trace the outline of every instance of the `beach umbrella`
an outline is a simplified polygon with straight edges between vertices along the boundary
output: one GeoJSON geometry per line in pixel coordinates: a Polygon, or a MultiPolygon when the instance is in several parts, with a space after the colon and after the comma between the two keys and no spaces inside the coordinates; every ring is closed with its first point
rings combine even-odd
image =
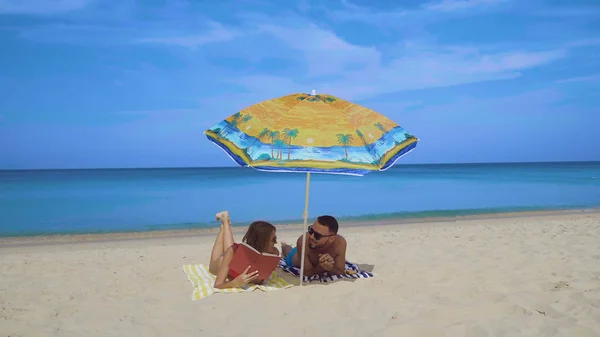
{"type": "MultiPolygon", "coordinates": [[[[228,117],[205,131],[207,138],[227,153],[238,165],[262,171],[281,172],[299,172],[306,173],[306,190],[302,247],[305,252],[308,215],[308,209],[310,178],[311,173],[339,174],[361,176],[373,171],[383,171],[389,168],[401,157],[416,147],[418,139],[393,121],[370,109],[330,95],[318,94],[313,90],[311,94],[301,93],[292,94],[264,101],[248,107],[228,117]]],[[[304,254],[301,255],[300,287],[303,282],[304,254]]]]}

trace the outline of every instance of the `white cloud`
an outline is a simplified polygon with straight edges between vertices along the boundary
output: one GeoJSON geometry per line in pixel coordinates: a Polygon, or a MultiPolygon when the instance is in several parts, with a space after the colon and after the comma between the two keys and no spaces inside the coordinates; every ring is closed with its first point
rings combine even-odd
{"type": "Polygon", "coordinates": [[[193,113],[198,111],[194,109],[167,109],[165,110],[128,110],[118,111],[114,114],[124,115],[145,116],[154,116],[177,115],[193,113]]]}
{"type": "Polygon", "coordinates": [[[131,22],[122,22],[112,23],[108,22],[92,23],[54,23],[30,25],[22,27],[16,29],[20,38],[38,42],[78,44],[87,45],[111,45],[134,44],[170,45],[193,49],[208,44],[232,40],[247,33],[224,27],[217,22],[211,21],[200,28],[190,28],[191,34],[185,34],[179,29],[170,29],[173,25],[171,21],[145,22],[132,20],[131,22]]]}
{"type": "Polygon", "coordinates": [[[567,45],[573,47],[588,47],[600,45],[600,38],[590,38],[588,39],[582,39],[573,41],[568,43],[567,45]]]}
{"type": "Polygon", "coordinates": [[[600,8],[596,7],[581,7],[574,5],[576,6],[566,8],[552,9],[544,9],[533,12],[532,14],[537,16],[562,18],[569,17],[577,17],[579,18],[592,16],[592,17],[600,15],[600,8]]]}
{"type": "Polygon", "coordinates": [[[594,75],[575,77],[563,79],[556,81],[556,83],[567,83],[582,82],[586,82],[600,80],[600,74],[592,74],[594,75]]]}
{"type": "MultiPolygon", "coordinates": [[[[105,26],[77,26],[77,34],[73,33],[70,25],[57,26],[55,30],[40,29],[21,32],[21,36],[39,40],[64,39],[68,41],[101,41],[101,35],[113,39],[118,37],[124,41],[146,44],[171,45],[192,49],[212,43],[231,41],[244,35],[244,47],[236,46],[235,56],[256,64],[262,58],[277,58],[295,62],[294,69],[272,73],[257,67],[232,78],[230,73],[221,77],[222,81],[236,84],[246,89],[246,93],[235,94],[245,102],[257,97],[274,96],[291,92],[309,92],[313,89],[351,99],[364,99],[387,93],[514,78],[520,76],[522,71],[544,65],[566,56],[566,51],[561,49],[492,51],[488,49],[459,47],[442,45],[432,40],[428,42],[401,40],[382,49],[378,46],[353,44],[337,35],[334,31],[297,16],[268,16],[249,13],[239,13],[235,28],[211,21],[201,29],[190,29],[189,34],[182,34],[180,29],[170,30],[176,26],[172,18],[163,25],[158,22],[153,22],[147,26],[134,24],[121,27],[105,26]],[[98,33],[89,38],[91,32],[98,33]]],[[[478,6],[491,6],[505,0],[444,0],[436,3],[429,3],[427,8],[409,12],[374,12],[346,3],[346,12],[370,22],[381,22],[383,18],[395,17],[398,21],[407,16],[413,21],[427,11],[446,11],[478,6]]],[[[598,42],[593,39],[577,42],[586,45],[598,42]]],[[[407,40],[412,38],[411,31],[403,35],[407,40]]]]}
{"type": "Polygon", "coordinates": [[[477,7],[490,6],[497,5],[508,0],[441,0],[443,1],[432,3],[428,3],[422,7],[427,10],[442,11],[453,11],[469,9],[477,7]]]}
{"type": "Polygon", "coordinates": [[[207,128],[217,123],[219,121],[217,120],[209,118],[199,109],[159,109],[155,110],[126,110],[113,112],[114,115],[128,116],[131,123],[138,123],[136,122],[144,123],[148,122],[171,123],[188,122],[187,127],[207,128]]]}
{"type": "MultiPolygon", "coordinates": [[[[244,77],[233,80],[253,92],[264,92],[265,88],[278,92],[295,91],[310,92],[311,89],[353,99],[364,99],[381,94],[406,90],[439,87],[493,80],[514,78],[520,76],[520,71],[543,65],[563,57],[566,52],[562,50],[528,51],[484,52],[475,48],[446,47],[437,45],[428,46],[406,45],[385,59],[376,47],[354,45],[337,36],[333,31],[321,28],[313,24],[294,22],[293,24],[267,25],[260,25],[262,31],[275,37],[289,46],[293,51],[292,59],[302,59],[308,70],[300,76],[280,78],[276,76],[263,77],[259,80],[255,77],[244,77]],[[335,77],[324,80],[324,76],[335,77]]],[[[268,49],[262,52],[268,53],[268,49]]]]}
{"type": "Polygon", "coordinates": [[[115,44],[122,44],[129,43],[132,35],[135,36],[141,34],[142,30],[137,28],[118,26],[120,25],[90,24],[56,23],[49,23],[47,24],[40,24],[24,26],[18,29],[18,37],[32,41],[46,43],[57,43],[101,46],[115,44]]]}
{"type": "Polygon", "coordinates": [[[343,10],[331,10],[325,7],[321,7],[329,17],[336,21],[352,21],[363,22],[380,27],[391,27],[389,26],[401,27],[410,26],[413,31],[419,26],[425,25],[427,21],[433,20],[437,20],[438,14],[461,11],[466,9],[485,8],[491,8],[502,3],[511,0],[446,0],[430,2],[426,3],[416,10],[396,10],[382,11],[374,10],[369,7],[356,5],[344,0],[342,2],[343,10]]]}
{"type": "Polygon", "coordinates": [[[282,93],[297,90],[304,91],[292,78],[286,77],[263,75],[259,75],[255,76],[247,76],[235,78],[225,79],[226,82],[239,85],[245,87],[252,87],[253,89],[251,94],[264,94],[275,93],[276,95],[280,92],[282,93]]]}
{"type": "Polygon", "coordinates": [[[184,35],[180,35],[161,37],[146,38],[136,41],[139,43],[148,43],[172,45],[191,48],[195,48],[207,44],[231,40],[242,34],[242,33],[232,29],[228,29],[219,23],[212,21],[208,24],[208,30],[202,34],[184,35]]]}
{"type": "Polygon", "coordinates": [[[378,26],[400,25],[411,18],[411,14],[415,12],[403,11],[388,11],[382,12],[370,10],[369,8],[365,8],[354,5],[346,5],[344,9],[340,10],[333,10],[325,9],[327,15],[332,19],[336,21],[352,21],[363,22],[378,26]]]}
{"type": "Polygon", "coordinates": [[[474,71],[491,73],[507,71],[513,71],[530,68],[545,64],[563,57],[567,54],[564,50],[550,50],[552,51],[536,52],[510,52],[495,54],[481,55],[476,58],[472,67],[474,71]]]}
{"type": "Polygon", "coordinates": [[[355,46],[341,39],[335,33],[320,28],[314,24],[310,23],[306,23],[298,28],[292,28],[283,26],[267,25],[261,25],[260,30],[269,34],[279,39],[285,43],[291,48],[303,54],[308,65],[308,72],[306,75],[310,77],[315,76],[334,75],[342,73],[350,66],[372,69],[379,64],[381,55],[375,48],[355,46]]]}
{"type": "Polygon", "coordinates": [[[0,0],[0,14],[19,14],[40,15],[55,14],[73,11],[81,9],[91,4],[94,0],[0,0]]]}

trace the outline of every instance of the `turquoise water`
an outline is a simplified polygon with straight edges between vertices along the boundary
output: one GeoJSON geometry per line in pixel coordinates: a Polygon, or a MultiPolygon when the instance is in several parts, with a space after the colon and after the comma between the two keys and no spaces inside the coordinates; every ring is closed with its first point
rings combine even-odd
{"type": "MultiPolygon", "coordinates": [[[[297,173],[279,173],[259,172],[248,168],[233,167],[227,168],[151,169],[0,171],[0,236],[109,232],[212,227],[217,225],[213,218],[216,212],[226,209],[231,212],[233,221],[240,224],[259,218],[275,222],[301,219],[304,205],[305,175],[297,173]]],[[[331,214],[340,218],[355,217],[374,221],[378,219],[447,216],[525,210],[549,210],[600,206],[600,162],[581,162],[575,163],[466,164],[426,165],[398,165],[384,172],[376,172],[360,177],[313,174],[311,180],[309,215],[313,218],[320,214],[331,214]]]]}

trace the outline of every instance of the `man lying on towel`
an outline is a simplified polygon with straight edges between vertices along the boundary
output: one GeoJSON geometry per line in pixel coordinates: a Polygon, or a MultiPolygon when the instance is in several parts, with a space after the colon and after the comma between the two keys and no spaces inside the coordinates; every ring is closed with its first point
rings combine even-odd
{"type": "MultiPolygon", "coordinates": [[[[304,268],[304,275],[309,277],[316,274],[321,274],[327,271],[329,275],[341,275],[345,274],[345,259],[347,243],[343,237],[337,234],[339,226],[337,220],[332,216],[324,215],[319,217],[312,225],[308,227],[307,238],[307,250],[305,255],[304,268]]],[[[285,243],[282,243],[282,254],[288,266],[301,267],[302,241],[302,236],[300,236],[294,248],[285,243]]]]}

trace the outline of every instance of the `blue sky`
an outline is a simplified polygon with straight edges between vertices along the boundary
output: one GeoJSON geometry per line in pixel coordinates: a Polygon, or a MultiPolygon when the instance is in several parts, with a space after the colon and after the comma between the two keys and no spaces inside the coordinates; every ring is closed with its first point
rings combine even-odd
{"type": "Polygon", "coordinates": [[[483,0],[380,1],[376,0],[287,1],[243,0],[234,1],[30,0],[0,0],[0,42],[2,46],[0,73],[0,169],[49,168],[217,166],[234,165],[224,153],[205,138],[203,131],[218,121],[253,103],[295,92],[309,92],[313,89],[359,103],[385,114],[422,140],[417,148],[398,163],[600,160],[600,5],[597,1],[483,0]]]}

